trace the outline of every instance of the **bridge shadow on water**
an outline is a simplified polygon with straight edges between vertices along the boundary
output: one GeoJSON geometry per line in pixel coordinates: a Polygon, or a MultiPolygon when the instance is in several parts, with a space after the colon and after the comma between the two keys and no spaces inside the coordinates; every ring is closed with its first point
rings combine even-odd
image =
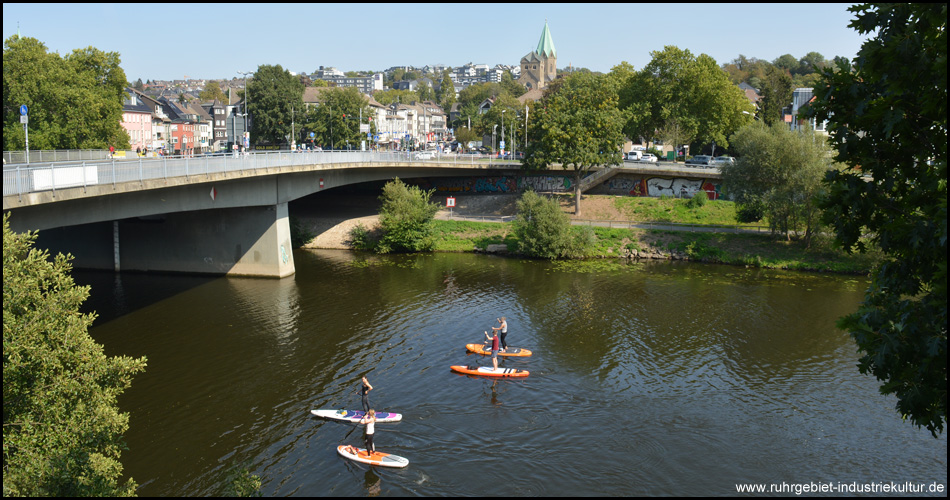
{"type": "Polygon", "coordinates": [[[164,300],[189,290],[209,283],[218,279],[227,279],[220,276],[187,274],[181,273],[166,273],[120,272],[86,269],[73,269],[72,275],[77,285],[90,286],[89,298],[83,303],[80,309],[83,314],[95,312],[97,316],[93,326],[97,326],[164,300]]]}

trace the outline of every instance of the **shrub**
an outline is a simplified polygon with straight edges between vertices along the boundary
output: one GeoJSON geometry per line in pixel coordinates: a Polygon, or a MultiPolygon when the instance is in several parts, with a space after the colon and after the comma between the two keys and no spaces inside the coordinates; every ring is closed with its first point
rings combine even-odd
{"type": "Polygon", "coordinates": [[[518,201],[518,214],[514,222],[514,232],[518,239],[520,252],[530,257],[554,259],[586,256],[594,242],[594,234],[590,228],[572,228],[568,216],[563,213],[556,202],[538,195],[532,191],[526,191],[518,201]]]}
{"type": "Polygon", "coordinates": [[[396,178],[383,186],[383,194],[379,197],[382,203],[380,211],[380,227],[382,235],[376,248],[377,253],[431,251],[434,245],[432,221],[440,206],[429,201],[435,190],[425,191],[416,186],[407,186],[400,179],[396,178]]]}
{"type": "Polygon", "coordinates": [[[687,207],[691,209],[695,209],[700,208],[704,206],[708,200],[708,194],[703,190],[698,190],[690,199],[687,203],[687,207]]]}

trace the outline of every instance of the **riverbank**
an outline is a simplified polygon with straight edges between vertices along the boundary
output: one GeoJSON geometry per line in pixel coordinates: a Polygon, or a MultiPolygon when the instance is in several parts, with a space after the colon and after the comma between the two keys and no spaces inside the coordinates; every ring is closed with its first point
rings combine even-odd
{"type": "MultiPolygon", "coordinates": [[[[763,268],[856,274],[866,274],[874,265],[877,255],[850,255],[836,248],[829,237],[817,237],[807,249],[802,242],[766,233],[701,232],[681,230],[605,227],[592,226],[597,242],[589,258],[654,259],[695,261],[763,268]]],[[[444,208],[437,213],[435,223],[437,239],[436,251],[455,252],[483,252],[513,255],[519,246],[509,223],[517,213],[518,194],[496,195],[453,195],[457,201],[453,209],[444,208]]],[[[369,196],[349,195],[294,209],[293,213],[305,231],[315,235],[303,248],[350,249],[349,231],[359,223],[371,229],[378,221],[378,200],[369,196]]],[[[580,221],[632,222],[629,209],[625,209],[627,198],[620,204],[615,196],[585,195],[581,202],[581,216],[574,216],[573,202],[565,198],[561,200],[562,208],[577,225],[580,221]]],[[[445,207],[445,195],[433,196],[433,201],[445,207]]]]}

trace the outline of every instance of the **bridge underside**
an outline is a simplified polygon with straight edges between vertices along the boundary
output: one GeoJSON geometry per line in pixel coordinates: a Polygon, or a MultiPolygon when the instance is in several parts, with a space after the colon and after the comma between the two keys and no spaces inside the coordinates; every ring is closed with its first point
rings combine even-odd
{"type": "Polygon", "coordinates": [[[47,229],[38,233],[37,246],[53,253],[72,253],[76,267],[117,271],[172,272],[280,278],[294,274],[295,270],[291,243],[287,203],[270,206],[240,207],[175,213],[47,229]]]}

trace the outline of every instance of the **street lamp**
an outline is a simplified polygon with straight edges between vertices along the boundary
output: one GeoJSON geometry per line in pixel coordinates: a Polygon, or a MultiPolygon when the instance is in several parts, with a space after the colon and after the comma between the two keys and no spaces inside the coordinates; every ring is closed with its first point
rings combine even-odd
{"type": "Polygon", "coordinates": [[[502,143],[501,151],[502,157],[504,154],[504,145],[505,140],[504,127],[504,113],[507,111],[503,109],[502,111],[501,120],[502,130],[502,134],[501,145],[502,143]]]}
{"type": "MultiPolygon", "coordinates": [[[[248,137],[247,133],[248,131],[248,124],[247,120],[248,114],[249,92],[247,85],[247,75],[255,74],[252,72],[244,72],[238,71],[237,74],[243,75],[244,79],[244,108],[243,112],[244,122],[244,127],[245,137],[248,137]]],[[[246,142],[245,147],[249,147],[249,138],[246,142]]]]}
{"type": "Polygon", "coordinates": [[[492,133],[492,151],[494,154],[495,148],[495,141],[497,124],[493,124],[492,133]]]}

